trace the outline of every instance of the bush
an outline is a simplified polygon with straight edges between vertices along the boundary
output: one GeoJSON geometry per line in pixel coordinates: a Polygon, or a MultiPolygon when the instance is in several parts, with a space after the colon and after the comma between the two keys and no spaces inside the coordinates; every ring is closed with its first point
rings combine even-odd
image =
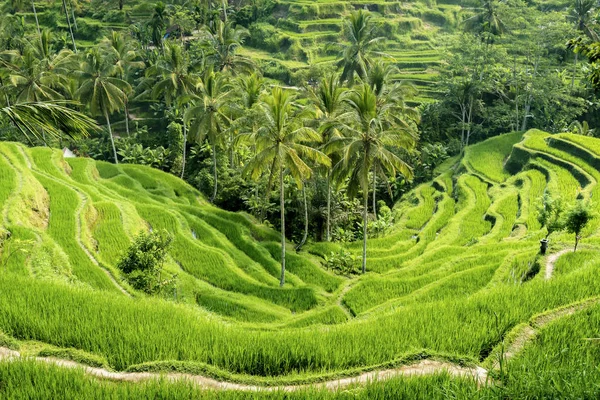
{"type": "Polygon", "coordinates": [[[78,28],[75,34],[78,39],[87,40],[93,40],[104,35],[104,32],[101,24],[97,23],[90,23],[85,20],[80,19],[76,22],[78,23],[78,28]]]}
{"type": "Polygon", "coordinates": [[[161,291],[164,286],[171,284],[171,281],[163,281],[161,276],[163,263],[167,255],[168,249],[173,239],[167,231],[158,231],[158,232],[140,233],[129,248],[126,255],[120,260],[117,266],[126,276],[128,281],[135,289],[143,291],[149,294],[155,294],[161,291]]]}
{"type": "Polygon", "coordinates": [[[330,269],[339,274],[345,275],[358,274],[360,273],[358,258],[351,253],[347,250],[342,248],[337,252],[331,252],[329,256],[325,255],[325,264],[328,269],[330,269]]]}
{"type": "Polygon", "coordinates": [[[120,23],[124,23],[128,22],[128,18],[125,12],[124,11],[114,10],[110,10],[102,17],[102,21],[105,22],[120,23]]]}

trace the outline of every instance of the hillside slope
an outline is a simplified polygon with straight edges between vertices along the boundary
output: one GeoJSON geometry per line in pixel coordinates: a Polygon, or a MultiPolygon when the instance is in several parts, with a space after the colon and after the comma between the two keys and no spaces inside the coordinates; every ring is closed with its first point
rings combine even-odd
{"type": "MultiPolygon", "coordinates": [[[[598,217],[586,228],[580,252],[565,252],[553,262],[551,274],[546,280],[546,258],[537,256],[540,238],[544,237],[536,218],[537,201],[545,189],[569,202],[578,197],[597,198],[600,158],[600,140],[567,134],[551,135],[538,131],[503,135],[468,148],[460,164],[446,163],[434,181],[418,187],[396,206],[397,224],[388,236],[369,240],[368,274],[353,278],[339,277],[321,267],[319,257],[340,250],[340,243],[314,243],[307,247],[309,254],[289,252],[289,284],[278,288],[277,233],[256,223],[249,216],[222,211],[207,204],[197,191],[168,174],[135,165],[115,165],[84,159],[63,159],[60,152],[46,148],[29,149],[13,143],[0,143],[0,203],[2,231],[11,233],[0,256],[0,331],[20,341],[25,353],[37,354],[41,347],[75,348],[117,370],[153,370],[176,369],[251,382],[309,382],[324,377],[382,368],[430,357],[469,364],[488,364],[504,338],[508,340],[535,315],[600,295],[598,217]],[[114,265],[137,231],[165,228],[175,236],[166,269],[178,277],[177,291],[163,299],[148,298],[127,286],[114,265]]],[[[572,246],[571,235],[554,234],[550,254],[572,246]]],[[[360,254],[360,243],[344,245],[350,253],[360,254]]]]}

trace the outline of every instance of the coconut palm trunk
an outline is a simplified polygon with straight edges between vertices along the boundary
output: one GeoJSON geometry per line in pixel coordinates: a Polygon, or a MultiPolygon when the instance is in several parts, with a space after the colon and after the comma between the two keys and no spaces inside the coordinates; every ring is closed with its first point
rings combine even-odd
{"type": "Polygon", "coordinates": [[[70,2],[71,8],[71,13],[75,30],[78,30],[78,28],[75,15],[74,12],[74,6],[72,1],[70,2]]]}
{"type": "Polygon", "coordinates": [[[571,90],[575,89],[574,88],[576,74],[577,70],[578,58],[578,54],[579,53],[575,52],[574,65],[572,78],[571,83],[571,90]]]}
{"type": "Polygon", "coordinates": [[[374,167],[373,172],[373,187],[372,202],[372,206],[373,212],[375,219],[377,219],[376,200],[376,170],[374,167]]]}
{"type": "Polygon", "coordinates": [[[284,171],[282,167],[280,169],[280,201],[281,233],[281,269],[280,286],[283,286],[285,282],[285,258],[286,254],[285,243],[285,206],[284,202],[285,198],[284,193],[284,171]]]}
{"type": "Polygon", "coordinates": [[[326,227],[326,240],[327,242],[331,241],[331,171],[328,171],[327,178],[327,204],[326,227]]]}
{"type": "Polygon", "coordinates": [[[213,193],[211,199],[211,203],[214,203],[215,200],[217,195],[218,185],[217,161],[217,151],[216,142],[213,146],[212,152],[213,164],[213,170],[214,184],[213,193]]]}
{"type": "Polygon", "coordinates": [[[127,136],[130,136],[129,121],[129,113],[128,102],[126,99],[124,103],[125,120],[125,124],[127,136]]]}
{"type": "Polygon", "coordinates": [[[63,6],[64,9],[67,22],[67,23],[72,41],[73,47],[74,52],[77,53],[77,50],[75,41],[71,24],[67,6],[66,1],[67,0],[62,0],[63,6]]]}
{"type": "Polygon", "coordinates": [[[115,160],[115,164],[118,164],[118,158],[116,149],[113,135],[109,117],[108,110],[109,109],[105,109],[104,111],[104,115],[106,120],[107,126],[109,132],[109,136],[110,138],[113,151],[114,158],[115,160]]]}
{"type": "Polygon", "coordinates": [[[363,214],[363,241],[362,262],[362,274],[366,273],[367,249],[367,232],[368,210],[368,187],[364,189],[363,198],[363,207],[364,205],[363,214]]]}
{"type": "Polygon", "coordinates": [[[308,210],[307,197],[306,193],[305,184],[303,184],[302,188],[302,192],[304,208],[304,231],[303,236],[299,244],[297,245],[296,250],[297,251],[301,250],[301,249],[307,241],[309,224],[308,215],[308,210]]]}
{"type": "Polygon", "coordinates": [[[182,180],[184,177],[185,170],[186,164],[186,157],[187,137],[187,125],[184,119],[183,124],[183,136],[182,157],[182,168],[180,176],[182,180]]]}
{"type": "Polygon", "coordinates": [[[35,6],[34,0],[31,1],[31,2],[34,15],[35,18],[38,35],[39,36],[41,36],[41,32],[38,18],[35,6]]]}

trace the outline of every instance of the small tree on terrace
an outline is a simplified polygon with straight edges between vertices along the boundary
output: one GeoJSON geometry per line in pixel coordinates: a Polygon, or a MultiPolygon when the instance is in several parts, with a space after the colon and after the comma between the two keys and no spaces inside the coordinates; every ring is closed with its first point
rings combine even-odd
{"type": "Polygon", "coordinates": [[[563,229],[564,225],[562,218],[564,210],[563,202],[560,198],[555,199],[547,192],[540,198],[540,202],[538,206],[538,213],[537,218],[542,228],[546,228],[547,233],[545,237],[546,241],[552,233],[563,229]]]}
{"type": "Polygon", "coordinates": [[[574,207],[573,207],[567,212],[565,226],[569,233],[575,234],[575,241],[574,252],[576,251],[580,240],[582,231],[593,217],[589,204],[579,199],[574,207]]]}
{"type": "Polygon", "coordinates": [[[162,280],[162,269],[172,238],[168,232],[164,231],[157,231],[159,232],[141,233],[136,237],[124,256],[119,262],[117,266],[125,275],[128,281],[135,289],[143,291],[149,294],[157,294],[168,281],[162,280]]]}

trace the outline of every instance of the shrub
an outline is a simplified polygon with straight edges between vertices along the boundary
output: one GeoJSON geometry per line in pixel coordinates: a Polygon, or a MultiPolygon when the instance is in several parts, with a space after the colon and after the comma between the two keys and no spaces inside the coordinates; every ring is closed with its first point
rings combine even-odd
{"type": "Polygon", "coordinates": [[[589,204],[581,200],[579,200],[568,212],[566,216],[565,227],[569,233],[575,234],[575,245],[574,250],[576,252],[579,241],[581,237],[581,232],[593,217],[589,204]]]}
{"type": "Polygon", "coordinates": [[[356,274],[360,273],[358,258],[351,253],[345,249],[340,249],[340,252],[331,252],[329,256],[325,255],[325,264],[327,268],[332,270],[337,273],[345,275],[356,274]]]}
{"type": "Polygon", "coordinates": [[[563,206],[560,198],[555,199],[546,191],[539,201],[537,218],[542,228],[546,228],[547,232],[545,238],[547,239],[553,232],[562,230],[564,228],[562,219],[563,211],[563,206]]]}
{"type": "Polygon", "coordinates": [[[161,276],[163,263],[167,255],[168,249],[172,241],[172,237],[165,231],[156,231],[158,232],[140,233],[129,248],[126,255],[119,261],[118,267],[126,276],[128,281],[135,289],[143,291],[149,294],[155,294],[161,291],[163,287],[171,283],[170,281],[163,281],[161,276]]]}
{"type": "Polygon", "coordinates": [[[88,40],[94,40],[99,37],[102,37],[104,34],[101,24],[97,23],[90,23],[83,19],[78,19],[78,28],[76,32],[77,39],[88,40]]]}

